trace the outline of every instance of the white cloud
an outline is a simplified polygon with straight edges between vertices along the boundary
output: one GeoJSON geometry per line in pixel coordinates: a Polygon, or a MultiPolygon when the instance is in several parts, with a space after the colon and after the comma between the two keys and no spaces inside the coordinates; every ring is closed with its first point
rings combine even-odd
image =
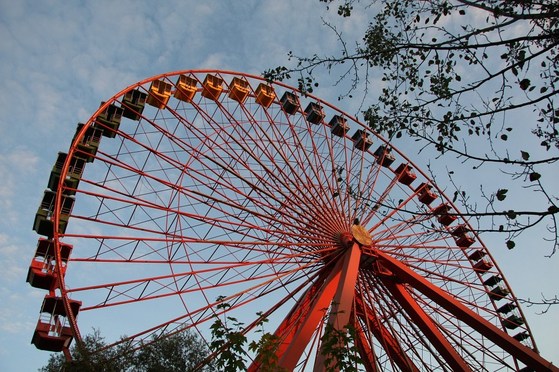
{"type": "Polygon", "coordinates": [[[2,174],[2,182],[0,182],[0,207],[3,211],[4,215],[3,219],[5,223],[14,223],[19,212],[16,206],[18,200],[17,195],[21,190],[19,187],[19,181],[27,179],[35,172],[38,161],[38,157],[35,153],[23,146],[17,146],[8,153],[4,154],[0,154],[0,174],[2,174]]]}
{"type": "Polygon", "coordinates": [[[5,233],[0,233],[0,261],[3,265],[2,276],[2,280],[4,283],[14,283],[23,279],[26,277],[26,269],[24,268],[25,262],[29,263],[31,256],[27,257],[22,254],[22,247],[18,244],[5,233]]]}

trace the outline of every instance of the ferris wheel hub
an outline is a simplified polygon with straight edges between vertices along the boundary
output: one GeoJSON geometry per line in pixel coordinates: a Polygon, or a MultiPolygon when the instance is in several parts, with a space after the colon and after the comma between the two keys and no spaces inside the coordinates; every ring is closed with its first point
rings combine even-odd
{"type": "Polygon", "coordinates": [[[361,225],[356,224],[352,226],[352,233],[353,237],[360,245],[365,246],[370,246],[372,243],[372,239],[368,231],[361,225]]]}
{"type": "Polygon", "coordinates": [[[343,233],[338,233],[336,236],[336,240],[340,248],[345,249],[350,247],[353,245],[354,239],[353,235],[349,232],[341,232],[343,233]]]}

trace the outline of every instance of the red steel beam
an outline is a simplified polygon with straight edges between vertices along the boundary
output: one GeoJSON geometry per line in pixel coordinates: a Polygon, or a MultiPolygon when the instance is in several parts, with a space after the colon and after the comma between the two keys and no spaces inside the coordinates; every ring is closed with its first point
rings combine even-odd
{"type": "Polygon", "coordinates": [[[341,270],[341,276],[337,290],[332,305],[332,309],[330,313],[328,322],[334,328],[338,330],[342,330],[349,324],[354,301],[356,284],[359,271],[359,267],[361,254],[361,250],[358,244],[354,243],[352,247],[345,253],[341,270]]]}
{"type": "Polygon", "coordinates": [[[333,299],[340,277],[340,271],[336,269],[324,284],[315,300],[305,314],[305,318],[300,322],[295,334],[289,339],[284,340],[288,345],[284,353],[278,359],[279,366],[284,368],[289,371],[294,370],[303,353],[310,341],[315,331],[316,331],[333,299]]]}
{"type": "Polygon", "coordinates": [[[508,353],[529,367],[539,371],[552,371],[559,372],[559,368],[555,367],[552,363],[546,360],[533,350],[516,340],[511,336],[468,308],[446,292],[433,284],[412,270],[406,265],[400,261],[381,251],[375,249],[374,253],[381,262],[401,280],[409,284],[442,307],[500,347],[508,353]]]}
{"type": "MultiPolygon", "coordinates": [[[[274,333],[275,337],[281,341],[276,351],[276,355],[279,361],[286,359],[285,354],[292,341],[298,334],[303,323],[307,321],[311,312],[316,308],[316,302],[320,300],[319,298],[324,291],[326,283],[336,280],[336,272],[338,265],[324,269],[315,279],[311,286],[305,292],[280,324],[274,333]]],[[[248,367],[248,372],[255,372],[259,370],[259,359],[258,358],[248,367]]]]}
{"type": "Polygon", "coordinates": [[[454,371],[472,371],[469,366],[441,332],[437,326],[431,318],[413,298],[404,286],[391,278],[381,277],[383,283],[389,291],[411,318],[454,371]]]}
{"type": "MultiPolygon", "coordinates": [[[[335,329],[339,331],[344,331],[344,328],[349,325],[352,314],[355,294],[356,284],[359,272],[359,267],[361,254],[361,250],[359,244],[354,242],[352,246],[345,252],[340,270],[341,275],[338,284],[337,289],[332,302],[331,311],[329,316],[328,323],[335,329]]],[[[319,352],[315,359],[314,372],[324,371],[326,367],[326,363],[325,356],[319,352]]]]}
{"type": "Polygon", "coordinates": [[[360,323],[355,321],[355,328],[356,336],[355,342],[360,354],[362,362],[367,372],[379,372],[379,371],[375,362],[375,355],[368,341],[364,331],[360,323]]]}
{"type": "MultiPolygon", "coordinates": [[[[359,317],[363,317],[364,322],[375,337],[380,343],[389,357],[402,371],[419,372],[419,370],[412,361],[405,353],[402,349],[398,341],[394,338],[392,334],[379,320],[373,308],[364,303],[364,301],[358,296],[356,296],[356,305],[357,309],[356,314],[359,317]]],[[[361,340],[361,342],[367,342],[367,344],[359,345],[367,355],[372,355],[374,351],[370,350],[370,346],[366,340],[361,340]]],[[[363,358],[361,359],[367,360],[371,359],[370,357],[363,358]]]]}
{"type": "MultiPolygon", "coordinates": [[[[329,323],[337,329],[342,329],[349,324],[352,311],[355,289],[359,268],[361,250],[358,244],[354,243],[336,264],[322,273],[296,304],[276,330],[275,336],[282,340],[276,352],[279,366],[292,371],[296,366],[316,330],[324,317],[326,310],[332,306],[329,323]]],[[[324,370],[324,363],[319,353],[315,366],[315,370],[324,370]]],[[[249,367],[248,371],[258,371],[258,359],[249,367]]]]}
{"type": "MultiPolygon", "coordinates": [[[[342,261],[340,260],[332,267],[324,271],[296,304],[277,329],[275,335],[282,341],[276,352],[278,360],[278,365],[288,370],[293,370],[300,359],[302,354],[322,320],[334,297],[340,279],[341,273],[342,261]]],[[[257,361],[250,366],[249,371],[254,371],[258,370],[257,361]]]]}

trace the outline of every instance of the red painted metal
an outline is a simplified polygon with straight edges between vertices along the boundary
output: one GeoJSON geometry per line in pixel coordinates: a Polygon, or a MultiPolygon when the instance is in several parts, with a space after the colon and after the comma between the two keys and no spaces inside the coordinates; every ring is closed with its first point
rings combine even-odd
{"type": "Polygon", "coordinates": [[[361,250],[358,244],[354,243],[352,247],[348,251],[344,253],[341,270],[341,276],[336,293],[333,299],[328,322],[334,329],[342,330],[348,325],[353,309],[353,305],[361,255],[361,250]]]}
{"type": "MultiPolygon", "coordinates": [[[[540,371],[559,371],[559,369],[543,358],[533,350],[528,348],[503,331],[479,316],[454,298],[419,275],[413,272],[409,267],[383,252],[376,250],[375,253],[378,257],[399,279],[404,281],[414,288],[435,301],[465,323],[469,325],[476,330],[530,367],[540,371]]],[[[402,294],[402,298],[406,291],[400,290],[401,284],[387,281],[385,283],[389,283],[387,287],[392,286],[392,293],[396,295],[402,294]]],[[[404,306],[411,301],[403,298],[400,302],[404,306]]]]}
{"type": "Polygon", "coordinates": [[[434,346],[454,371],[471,371],[470,367],[447,340],[433,321],[413,298],[403,285],[390,278],[384,278],[383,283],[390,292],[395,300],[399,303],[426,337],[434,346]]]}
{"type": "Polygon", "coordinates": [[[285,350],[282,354],[278,354],[278,365],[288,370],[293,370],[318,327],[322,322],[326,314],[327,309],[330,307],[338,286],[342,272],[340,262],[332,269],[329,275],[312,301],[302,320],[298,322],[298,326],[294,332],[290,332],[290,337],[283,340],[282,344],[287,346],[285,350]]]}
{"type": "MultiPolygon", "coordinates": [[[[418,368],[406,354],[399,343],[394,337],[388,329],[384,326],[373,308],[364,303],[360,296],[356,296],[356,301],[357,307],[356,314],[362,321],[377,339],[385,350],[391,360],[403,371],[419,372],[418,368]]],[[[373,352],[367,341],[361,336],[358,340],[360,341],[358,345],[366,357],[362,359],[368,361],[366,364],[368,372],[372,366],[372,358],[373,352]]],[[[359,327],[361,335],[364,331],[359,327]]]]}
{"type": "MultiPolygon", "coordinates": [[[[266,316],[284,319],[275,333],[285,340],[277,354],[291,367],[304,368],[305,362],[298,359],[305,348],[316,355],[326,309],[332,305],[330,322],[338,327],[349,321],[356,324],[359,352],[366,357],[366,370],[393,368],[415,370],[434,368],[443,361],[414,334],[416,320],[432,333],[432,327],[399,285],[391,292],[383,285],[378,263],[388,262],[352,249],[352,236],[347,234],[353,224],[364,226],[376,249],[416,273],[445,286],[460,286],[463,295],[460,302],[494,320],[501,320],[481,276],[499,276],[508,292],[504,296],[523,321],[517,301],[490,254],[485,255],[490,264],[476,271],[468,255],[477,250],[489,253],[479,239],[457,243],[444,222],[434,230],[428,228],[440,215],[422,205],[412,182],[432,185],[431,193],[455,211],[459,211],[413,162],[362,123],[328,103],[281,83],[267,83],[260,77],[228,71],[199,70],[161,74],[129,86],[101,105],[89,120],[79,127],[60,173],[61,179],[72,173],[70,159],[86,154],[85,171],[80,174],[79,186],[58,182],[51,219],[57,274],[65,271],[50,289],[60,294],[69,313],[72,296],[84,302],[79,315],[94,318],[104,308],[102,319],[115,315],[119,325],[129,318],[138,317],[119,332],[130,336],[114,343],[131,341],[137,348],[153,336],[192,328],[208,339],[208,326],[216,316],[227,316],[216,298],[225,294],[232,316],[249,317],[249,312],[265,309],[266,316]],[[381,167],[373,153],[356,145],[349,134],[363,129],[377,145],[391,147],[401,163],[417,171],[402,183],[402,168],[381,167]],[[134,92],[138,97],[149,96],[149,85],[159,80],[172,89],[165,103],[131,109],[124,99],[134,92]],[[93,149],[84,150],[84,140],[93,130],[100,131],[99,119],[109,107],[127,114],[118,123],[114,122],[93,149]],[[223,93],[202,99],[203,83],[208,73],[222,79],[223,93]],[[315,124],[308,122],[302,109],[311,101],[319,103],[326,116],[315,124]],[[246,96],[231,95],[234,77],[248,81],[246,96]],[[275,93],[266,101],[258,100],[256,86],[270,85],[275,93]],[[62,249],[66,239],[76,246],[66,266],[62,249]],[[348,129],[332,133],[331,117],[342,118],[348,129]],[[64,212],[64,195],[75,195],[77,208],[64,212]],[[279,97],[293,93],[296,105],[282,106],[279,97]],[[362,303],[354,306],[356,286],[362,303]],[[399,313],[400,303],[406,304],[410,311],[399,313]],[[423,353],[434,362],[422,362],[423,353]]],[[[428,306],[429,315],[442,318],[440,327],[457,340],[460,336],[453,316],[464,317],[442,307],[428,306]]],[[[515,365],[516,349],[503,348],[511,355],[500,358],[492,349],[478,353],[499,365],[515,365]]],[[[475,338],[464,338],[465,347],[455,345],[460,356],[479,346],[475,338]]],[[[75,340],[81,340],[77,319],[71,312],[67,317],[75,340]]],[[[526,324],[520,326],[524,345],[536,346],[526,324]]],[[[254,317],[247,321],[246,333],[255,327],[254,317]]]]}
{"type": "MultiPolygon", "coordinates": [[[[277,348],[276,353],[278,360],[283,356],[290,343],[298,331],[302,323],[307,317],[313,303],[322,290],[323,284],[332,279],[332,269],[329,267],[323,269],[300,298],[280,324],[274,333],[274,336],[281,341],[277,348]]],[[[248,371],[257,371],[259,367],[258,359],[256,360],[249,366],[248,371]]]]}
{"type": "Polygon", "coordinates": [[[364,367],[366,371],[371,372],[377,372],[378,370],[376,363],[376,358],[374,352],[371,347],[369,341],[365,335],[365,331],[361,325],[358,322],[354,324],[356,336],[355,337],[355,342],[358,349],[364,367]]]}
{"type": "MultiPolygon", "coordinates": [[[[340,261],[342,264],[340,268],[341,276],[339,280],[335,294],[331,302],[330,312],[328,322],[332,328],[342,332],[350,324],[350,320],[354,311],[353,306],[357,279],[358,277],[361,252],[359,244],[356,241],[344,254],[340,261]]],[[[319,353],[315,360],[314,371],[325,371],[327,367],[332,368],[331,366],[327,366],[324,353],[319,353]]]]}

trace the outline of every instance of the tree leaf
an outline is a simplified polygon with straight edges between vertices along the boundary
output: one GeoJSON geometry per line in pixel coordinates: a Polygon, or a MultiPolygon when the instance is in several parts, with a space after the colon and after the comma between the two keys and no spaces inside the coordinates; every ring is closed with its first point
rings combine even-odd
{"type": "Polygon", "coordinates": [[[529,79],[525,78],[519,82],[519,85],[522,90],[525,90],[529,88],[531,83],[529,79]]]}
{"type": "Polygon", "coordinates": [[[521,151],[521,153],[522,159],[526,161],[529,160],[530,155],[529,154],[529,153],[525,151],[521,151]]]}
{"type": "Polygon", "coordinates": [[[515,243],[513,240],[508,240],[506,243],[506,245],[509,250],[514,248],[516,244],[515,243]]]}
{"type": "Polygon", "coordinates": [[[514,220],[517,216],[516,212],[513,210],[508,210],[507,213],[507,217],[512,220],[513,218],[514,220]]]}
{"type": "Polygon", "coordinates": [[[540,174],[536,172],[531,172],[529,176],[529,180],[533,182],[534,181],[536,181],[541,178],[541,174],[540,174]]]}
{"type": "Polygon", "coordinates": [[[496,198],[500,201],[501,201],[505,200],[508,189],[499,189],[496,194],[496,198]]]}

